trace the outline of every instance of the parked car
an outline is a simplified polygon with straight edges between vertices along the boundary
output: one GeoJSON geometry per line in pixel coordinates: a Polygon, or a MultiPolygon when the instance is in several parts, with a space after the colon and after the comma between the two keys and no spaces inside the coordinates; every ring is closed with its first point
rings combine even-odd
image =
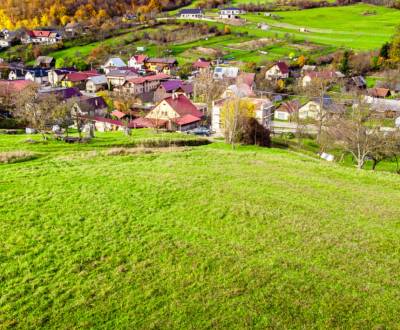
{"type": "Polygon", "coordinates": [[[211,134],[211,132],[209,128],[202,126],[201,126],[194,129],[187,131],[188,134],[192,134],[202,136],[210,136],[211,134]]]}

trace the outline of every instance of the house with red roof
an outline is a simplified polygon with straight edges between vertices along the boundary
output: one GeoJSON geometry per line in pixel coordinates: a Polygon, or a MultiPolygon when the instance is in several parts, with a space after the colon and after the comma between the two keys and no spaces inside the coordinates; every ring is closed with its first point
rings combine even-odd
{"type": "Polygon", "coordinates": [[[265,78],[268,80],[274,80],[285,79],[289,78],[289,68],[287,64],[285,62],[279,61],[268,69],[265,74],[265,78]]]}
{"type": "Polygon", "coordinates": [[[128,66],[134,68],[138,70],[143,70],[145,65],[145,63],[148,58],[146,55],[140,54],[139,55],[135,55],[130,58],[128,62],[128,66]]]}
{"type": "Polygon", "coordinates": [[[203,114],[185,95],[173,93],[173,95],[159,102],[155,108],[149,112],[149,114],[144,118],[154,121],[167,122],[166,128],[172,130],[178,130],[183,131],[191,129],[198,126],[203,118],[203,114]]]}
{"type": "Polygon", "coordinates": [[[322,70],[320,71],[310,71],[305,73],[302,79],[302,86],[305,87],[309,86],[311,84],[316,81],[328,81],[332,82],[335,80],[339,79],[344,78],[344,75],[340,72],[332,70],[322,70]]]}
{"type": "Polygon", "coordinates": [[[8,97],[10,96],[21,92],[30,85],[34,83],[33,82],[28,80],[0,80],[0,106],[2,102],[2,98],[8,97]]]}
{"type": "Polygon", "coordinates": [[[206,71],[211,69],[211,62],[206,60],[202,58],[200,58],[195,62],[193,64],[193,69],[199,72],[206,71]]]}
{"type": "Polygon", "coordinates": [[[170,76],[164,73],[158,73],[160,74],[145,76],[140,76],[128,78],[121,88],[125,92],[135,96],[140,95],[146,93],[152,92],[158,88],[162,81],[169,80],[170,76]]]}
{"type": "Polygon", "coordinates": [[[83,90],[86,88],[86,84],[90,77],[94,77],[100,75],[97,71],[93,70],[92,71],[72,72],[69,73],[62,79],[61,84],[64,87],[77,87],[81,90],[83,90]]]}
{"type": "Polygon", "coordinates": [[[62,37],[61,36],[58,32],[54,31],[42,30],[27,30],[25,34],[21,37],[21,42],[24,44],[43,44],[50,45],[62,41],[62,37]]]}

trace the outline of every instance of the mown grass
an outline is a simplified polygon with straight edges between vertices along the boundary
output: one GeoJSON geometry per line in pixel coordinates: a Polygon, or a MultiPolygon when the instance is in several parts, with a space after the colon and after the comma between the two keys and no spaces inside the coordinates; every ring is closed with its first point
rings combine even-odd
{"type": "MultiPolygon", "coordinates": [[[[222,143],[182,150],[149,154],[107,155],[104,138],[111,138],[110,147],[115,147],[115,141],[128,139],[117,133],[105,135],[87,146],[69,146],[59,142],[60,147],[41,147],[35,143],[25,147],[36,153],[38,147],[46,156],[22,163],[0,165],[0,323],[3,328],[31,329],[44,328],[70,329],[103,328],[108,329],[237,328],[396,328],[400,321],[399,293],[400,237],[399,177],[391,174],[363,172],[328,164],[283,150],[244,147],[233,150],[222,143]]],[[[0,150],[20,149],[20,137],[0,136],[0,150]]],[[[136,134],[148,136],[148,130],[136,134]]]]}
{"type": "Polygon", "coordinates": [[[282,19],[276,20],[260,15],[252,14],[244,15],[248,20],[254,23],[265,22],[272,24],[273,28],[268,33],[289,33],[299,40],[307,40],[316,43],[333,46],[351,48],[357,50],[377,49],[385,42],[389,40],[393,34],[400,18],[400,13],[397,9],[392,9],[381,6],[376,6],[364,4],[358,4],[350,6],[318,8],[306,10],[284,11],[275,13],[282,19]],[[311,32],[305,33],[299,32],[299,28],[307,28],[311,32]],[[366,15],[367,12],[374,13],[373,15],[366,15]]]}

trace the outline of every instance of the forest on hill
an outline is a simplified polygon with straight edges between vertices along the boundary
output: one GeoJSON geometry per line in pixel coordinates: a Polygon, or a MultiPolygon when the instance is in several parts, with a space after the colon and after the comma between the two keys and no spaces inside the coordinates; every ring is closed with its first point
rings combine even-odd
{"type": "Polygon", "coordinates": [[[191,2],[190,0],[89,0],[23,0],[3,0],[0,9],[0,28],[6,28],[11,29],[23,27],[33,27],[55,25],[64,25],[70,21],[101,20],[134,12],[140,14],[144,14],[177,8],[191,2]]]}

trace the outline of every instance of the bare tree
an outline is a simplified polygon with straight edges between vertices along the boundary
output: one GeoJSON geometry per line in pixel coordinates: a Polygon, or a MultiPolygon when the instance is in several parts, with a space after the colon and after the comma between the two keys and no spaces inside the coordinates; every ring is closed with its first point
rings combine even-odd
{"type": "Polygon", "coordinates": [[[213,72],[210,70],[206,70],[200,72],[194,81],[194,95],[195,99],[199,99],[203,102],[207,104],[207,108],[211,110],[213,101],[214,101],[221,97],[222,93],[226,90],[227,84],[225,80],[215,80],[213,76],[213,72]]]}
{"type": "Polygon", "coordinates": [[[46,133],[52,125],[56,124],[60,121],[65,119],[68,115],[69,110],[65,103],[61,102],[55,94],[45,93],[38,93],[38,85],[32,84],[21,92],[16,102],[16,106],[13,112],[14,116],[23,120],[31,127],[35,129],[42,134],[43,139],[46,139],[46,133]]]}
{"type": "Polygon", "coordinates": [[[353,156],[356,161],[358,170],[363,168],[368,157],[372,155],[381,142],[380,128],[378,125],[371,127],[369,123],[373,117],[373,112],[370,104],[366,103],[363,97],[361,95],[356,97],[352,107],[345,113],[330,120],[326,124],[327,128],[326,132],[327,136],[326,142],[331,146],[338,146],[353,156]]]}
{"type": "Polygon", "coordinates": [[[335,78],[333,77],[326,78],[321,76],[322,77],[316,77],[311,80],[311,82],[304,86],[302,85],[298,86],[298,91],[311,99],[318,104],[317,111],[315,118],[315,122],[317,129],[317,142],[320,143],[321,141],[321,136],[324,125],[326,122],[329,114],[327,110],[326,103],[326,96],[328,91],[332,85],[335,81],[335,78]]]}

